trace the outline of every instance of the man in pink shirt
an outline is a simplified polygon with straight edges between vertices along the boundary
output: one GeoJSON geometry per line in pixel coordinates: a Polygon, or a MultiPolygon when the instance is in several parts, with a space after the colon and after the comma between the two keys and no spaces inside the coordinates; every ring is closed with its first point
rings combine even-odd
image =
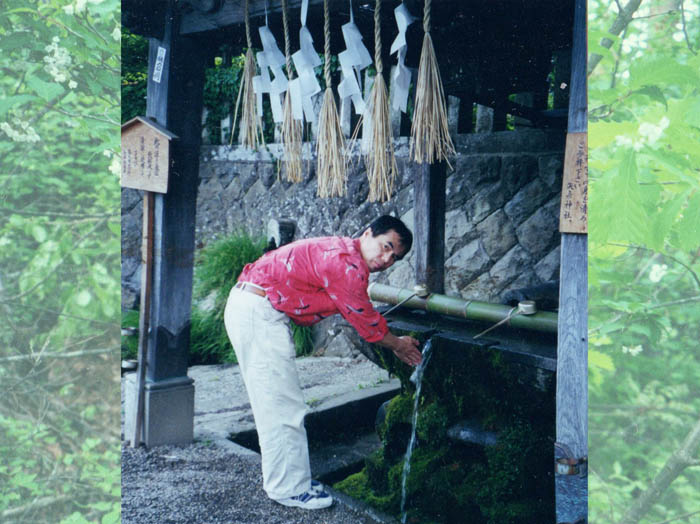
{"type": "Polygon", "coordinates": [[[365,340],[391,349],[401,361],[416,366],[421,360],[418,341],[410,336],[397,337],[389,331],[386,321],[372,306],[367,291],[369,273],[386,269],[405,256],[412,246],[412,234],[398,218],[384,215],[375,220],[358,238],[336,237],[313,238],[294,242],[267,253],[243,269],[238,282],[229,295],[224,316],[227,332],[235,351],[254,415],[262,456],[263,486],[268,496],[283,505],[314,509],[329,507],[333,498],[311,477],[304,417],[307,411],[299,381],[295,361],[295,350],[289,326],[290,318],[300,325],[310,325],[339,312],[365,340]]]}

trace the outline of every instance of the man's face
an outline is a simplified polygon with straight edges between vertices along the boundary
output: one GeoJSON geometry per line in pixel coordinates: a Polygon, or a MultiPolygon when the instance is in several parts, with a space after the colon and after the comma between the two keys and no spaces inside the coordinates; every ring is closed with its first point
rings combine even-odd
{"type": "Polygon", "coordinates": [[[393,229],[387,232],[376,236],[372,236],[372,232],[369,228],[360,236],[360,243],[361,253],[371,272],[375,272],[384,270],[390,267],[397,260],[403,257],[405,250],[401,244],[399,235],[393,229]]]}

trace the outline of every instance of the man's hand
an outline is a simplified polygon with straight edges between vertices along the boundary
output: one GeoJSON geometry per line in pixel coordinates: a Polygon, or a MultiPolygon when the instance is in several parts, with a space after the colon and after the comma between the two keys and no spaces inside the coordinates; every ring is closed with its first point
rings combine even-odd
{"type": "Polygon", "coordinates": [[[422,356],[419,348],[419,341],[410,336],[395,337],[390,331],[379,343],[379,344],[392,350],[398,358],[409,365],[416,366],[422,362],[422,356]]]}

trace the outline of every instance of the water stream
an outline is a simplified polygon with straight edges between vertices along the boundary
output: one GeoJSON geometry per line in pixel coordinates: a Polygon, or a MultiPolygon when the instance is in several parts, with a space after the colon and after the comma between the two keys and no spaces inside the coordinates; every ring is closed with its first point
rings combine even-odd
{"type": "Polygon", "coordinates": [[[406,497],[406,485],[411,466],[410,462],[412,453],[416,440],[416,428],[417,422],[419,401],[423,376],[431,355],[432,345],[432,338],[425,343],[422,353],[422,362],[416,368],[410,378],[411,382],[415,384],[416,388],[414,400],[414,405],[412,417],[412,426],[411,435],[405,457],[402,476],[401,521],[402,524],[406,524],[407,513],[405,509],[406,497]]]}

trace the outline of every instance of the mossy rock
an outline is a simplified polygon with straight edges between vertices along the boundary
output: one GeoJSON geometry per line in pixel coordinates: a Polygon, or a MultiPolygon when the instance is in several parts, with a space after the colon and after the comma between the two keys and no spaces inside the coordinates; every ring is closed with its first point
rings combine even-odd
{"type": "Polygon", "coordinates": [[[417,420],[416,433],[419,441],[430,443],[431,446],[438,446],[445,442],[447,435],[447,431],[450,420],[447,409],[436,400],[428,405],[420,407],[417,420]]]}
{"type": "Polygon", "coordinates": [[[396,514],[400,506],[400,490],[398,493],[394,492],[387,495],[379,495],[374,493],[370,486],[366,470],[365,469],[355,474],[351,475],[345,479],[333,485],[333,488],[352,497],[353,498],[364,502],[381,511],[392,514],[396,514]]]}

